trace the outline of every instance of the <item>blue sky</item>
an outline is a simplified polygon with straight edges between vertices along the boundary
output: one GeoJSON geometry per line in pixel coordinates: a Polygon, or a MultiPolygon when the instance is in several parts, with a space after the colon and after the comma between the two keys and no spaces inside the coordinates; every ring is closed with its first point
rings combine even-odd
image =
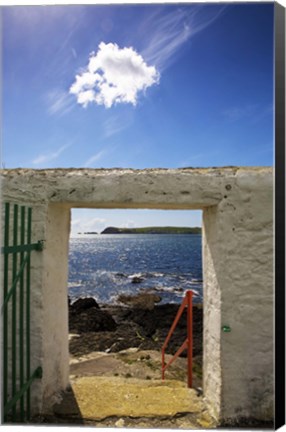
{"type": "MultiPolygon", "coordinates": [[[[23,167],[37,168],[70,167],[104,168],[117,167],[143,168],[156,167],[174,168],[187,166],[200,167],[235,165],[254,166],[273,165],[273,3],[181,4],[58,6],[2,7],[2,96],[3,151],[2,163],[6,168],[23,167]]],[[[200,212],[187,213],[134,211],[94,212],[85,210],[73,212],[74,230],[103,228],[106,224],[134,225],[154,224],[200,225],[200,212]]]]}

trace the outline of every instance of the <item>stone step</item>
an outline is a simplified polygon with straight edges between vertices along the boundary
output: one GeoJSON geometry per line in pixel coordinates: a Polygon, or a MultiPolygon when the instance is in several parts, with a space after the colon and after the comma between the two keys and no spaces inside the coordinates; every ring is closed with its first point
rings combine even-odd
{"type": "Polygon", "coordinates": [[[94,376],[90,377],[81,377],[71,384],[70,391],[65,394],[62,402],[54,407],[55,415],[67,417],[71,418],[80,417],[86,420],[93,420],[98,421],[110,417],[131,417],[135,418],[146,417],[171,417],[181,413],[198,413],[202,411],[203,407],[202,398],[197,396],[197,392],[193,389],[187,388],[186,384],[180,381],[172,380],[146,380],[130,378],[94,376]]]}

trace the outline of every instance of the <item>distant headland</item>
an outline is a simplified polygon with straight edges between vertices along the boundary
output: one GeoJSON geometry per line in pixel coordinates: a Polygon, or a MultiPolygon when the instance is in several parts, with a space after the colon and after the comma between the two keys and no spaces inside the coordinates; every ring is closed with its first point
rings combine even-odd
{"type": "Polygon", "coordinates": [[[105,228],[100,234],[201,234],[201,227],[178,227],[168,226],[166,227],[149,227],[131,228],[127,228],[109,227],[105,228]]]}

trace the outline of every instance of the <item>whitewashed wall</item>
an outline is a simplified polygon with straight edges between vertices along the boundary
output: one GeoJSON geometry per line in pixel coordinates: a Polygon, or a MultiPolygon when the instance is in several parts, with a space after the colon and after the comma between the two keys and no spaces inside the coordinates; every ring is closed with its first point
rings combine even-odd
{"type": "Polygon", "coordinates": [[[23,169],[2,171],[2,191],[4,200],[33,206],[34,220],[33,241],[45,240],[45,250],[35,255],[33,267],[32,320],[33,364],[37,367],[39,362],[43,368],[43,379],[37,385],[33,404],[35,411],[47,412],[54,400],[54,396],[68,385],[68,320],[67,299],[68,243],[70,224],[70,209],[74,207],[96,208],[203,209],[204,331],[203,388],[206,401],[212,414],[219,419],[235,420],[244,417],[271,419],[273,415],[273,177],[272,168],[246,168],[231,167],[203,169],[156,169],[142,170],[120,169],[101,170],[87,169],[69,169],[35,170],[23,169]],[[229,326],[230,332],[223,332],[223,326],[229,326]]]}

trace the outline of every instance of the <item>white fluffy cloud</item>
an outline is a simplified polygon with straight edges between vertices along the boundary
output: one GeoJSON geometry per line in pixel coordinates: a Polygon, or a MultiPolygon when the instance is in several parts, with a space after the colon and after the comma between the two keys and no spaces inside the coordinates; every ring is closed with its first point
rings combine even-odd
{"type": "Polygon", "coordinates": [[[99,105],[103,105],[108,108],[117,103],[130,103],[136,106],[139,92],[143,91],[154,84],[159,82],[159,74],[154,66],[148,66],[142,57],[132,47],[120,49],[116,44],[100,42],[98,53],[92,53],[90,57],[88,65],[82,73],[76,76],[75,81],[70,88],[70,93],[76,95],[78,103],[86,107],[88,104],[93,102],[99,105]]]}

